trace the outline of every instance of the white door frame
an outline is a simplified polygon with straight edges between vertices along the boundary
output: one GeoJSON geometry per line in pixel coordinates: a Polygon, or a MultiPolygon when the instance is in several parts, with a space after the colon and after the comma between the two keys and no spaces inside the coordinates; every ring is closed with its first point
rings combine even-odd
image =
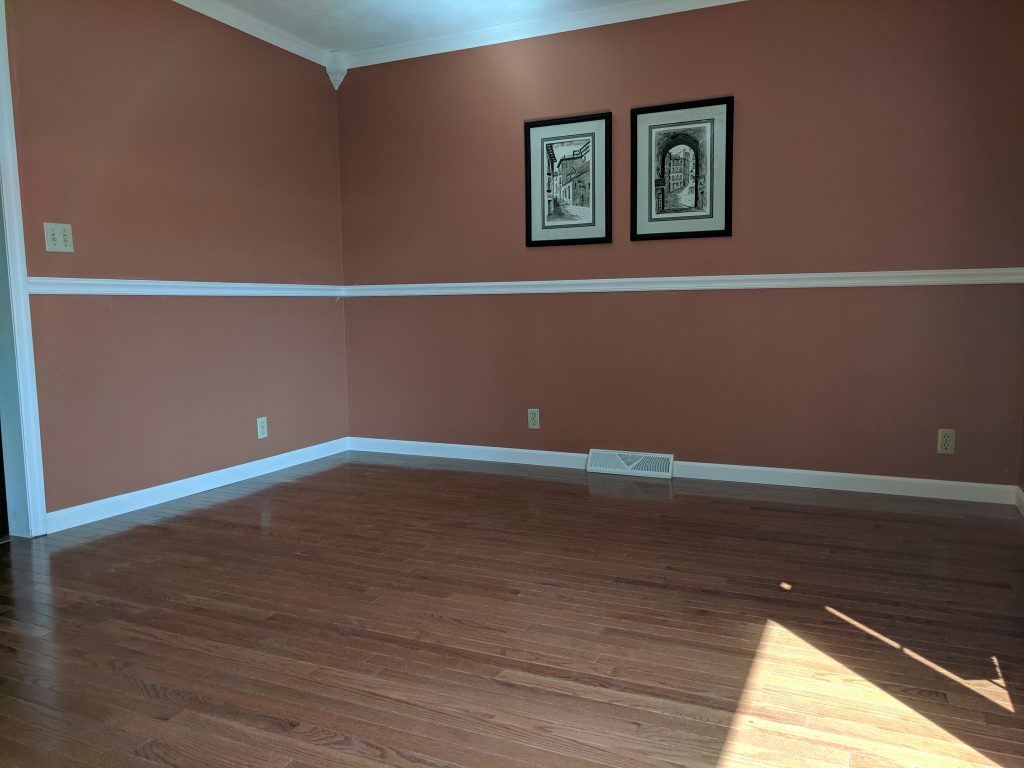
{"type": "Polygon", "coordinates": [[[46,534],[46,511],[32,331],[27,276],[25,243],[15,131],[5,1],[0,0],[0,205],[2,212],[0,219],[0,416],[10,532],[13,536],[32,537],[46,534]]]}

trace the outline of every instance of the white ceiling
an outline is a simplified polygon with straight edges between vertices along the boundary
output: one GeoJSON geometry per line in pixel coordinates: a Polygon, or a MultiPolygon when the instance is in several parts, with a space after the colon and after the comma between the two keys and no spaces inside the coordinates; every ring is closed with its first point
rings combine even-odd
{"type": "Polygon", "coordinates": [[[342,51],[347,66],[353,67],[508,41],[723,4],[743,0],[175,0],[182,4],[319,63],[326,63],[329,51],[342,51]]]}
{"type": "Polygon", "coordinates": [[[473,0],[291,0],[286,3],[279,0],[224,0],[231,6],[274,25],[321,48],[355,51],[465,33],[493,26],[530,21],[622,4],[621,0],[507,0],[500,2],[473,0]]]}

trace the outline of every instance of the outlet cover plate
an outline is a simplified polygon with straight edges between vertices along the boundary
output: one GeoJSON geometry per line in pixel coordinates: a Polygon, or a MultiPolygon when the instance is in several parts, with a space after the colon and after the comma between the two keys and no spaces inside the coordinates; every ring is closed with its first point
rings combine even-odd
{"type": "Polygon", "coordinates": [[[257,417],[257,439],[264,439],[268,437],[268,421],[267,417],[257,417]]]}
{"type": "Polygon", "coordinates": [[[534,430],[538,430],[541,428],[540,421],[540,410],[536,408],[528,408],[528,428],[534,430]]]}
{"type": "Polygon", "coordinates": [[[45,246],[47,252],[68,253],[74,252],[74,244],[71,224],[44,222],[44,228],[45,246]]]}
{"type": "Polygon", "coordinates": [[[955,437],[956,433],[955,429],[939,428],[937,436],[937,453],[941,455],[955,455],[955,437]]]}

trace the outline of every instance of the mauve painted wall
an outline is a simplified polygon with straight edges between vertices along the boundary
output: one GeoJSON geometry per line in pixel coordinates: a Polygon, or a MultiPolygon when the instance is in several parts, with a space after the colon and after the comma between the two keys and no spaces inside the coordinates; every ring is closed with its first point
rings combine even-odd
{"type": "Polygon", "coordinates": [[[352,283],[458,281],[625,276],[1019,266],[1024,230],[1024,154],[1018,149],[1024,130],[1024,100],[1015,97],[1010,84],[1024,82],[1024,4],[1016,0],[753,0],[743,3],[353,70],[339,89],[345,279],[352,283]],[[727,95],[735,95],[734,237],[633,243],[629,239],[630,111],[632,107],[727,95]],[[523,121],[609,110],[613,112],[614,239],[611,245],[527,249],[524,245],[523,121]]]}
{"type": "Polygon", "coordinates": [[[35,296],[32,303],[47,501],[50,511],[337,439],[346,434],[345,358],[341,355],[345,320],[341,304],[333,299],[230,297],[101,297],[35,296]],[[263,414],[269,417],[269,438],[257,441],[255,419],[263,414]]]}
{"type": "MultiPolygon", "coordinates": [[[[29,268],[31,275],[197,280],[337,283],[341,281],[336,101],[324,69],[167,0],[7,0],[29,268]],[[68,221],[74,226],[75,254],[44,253],[42,221],[68,221]]],[[[47,502],[50,511],[342,437],[347,433],[343,306],[329,299],[34,297],[32,304],[47,502]],[[255,419],[269,416],[270,438],[256,440],[255,419]]]]}
{"type": "Polygon", "coordinates": [[[333,90],[324,69],[168,0],[10,0],[7,4],[29,270],[32,275],[231,281],[337,283],[342,281],[339,253],[337,117],[333,90]],[[73,223],[76,254],[47,254],[44,249],[42,221],[73,223]]]}
{"type": "Polygon", "coordinates": [[[848,289],[538,296],[358,299],[347,301],[350,415],[353,435],[569,451],[601,447],[673,452],[682,460],[1004,483],[1014,482],[1018,469],[1020,389],[1024,383],[1024,360],[1007,352],[1024,348],[1024,291],[1015,286],[893,289],[848,289]],[[958,454],[938,457],[935,452],[937,427],[957,428],[958,454]],[[541,408],[542,430],[527,430],[526,408],[541,408]]]}
{"type": "MultiPolygon", "coordinates": [[[[1018,43],[1024,6],[1012,0],[965,4],[956,0],[754,0],[741,4],[351,71],[339,94],[344,264],[350,283],[458,281],[658,275],[1017,266],[1024,233],[1024,157],[1017,148],[1024,131],[1024,107],[1006,88],[1024,78],[1024,53],[1018,43]],[[729,94],[736,96],[734,237],[636,243],[629,242],[629,108],[729,94]],[[528,249],[523,246],[522,121],[602,110],[614,111],[614,244],[528,249]]],[[[370,299],[346,303],[351,427],[354,435],[579,451],[598,446],[671,451],[688,460],[1007,483],[1019,475],[1021,391],[1024,387],[1024,289],[1013,286],[570,296],[370,299]],[[936,428],[958,429],[957,456],[935,455],[936,428]],[[525,409],[542,408],[542,430],[526,430],[525,409]]]]}

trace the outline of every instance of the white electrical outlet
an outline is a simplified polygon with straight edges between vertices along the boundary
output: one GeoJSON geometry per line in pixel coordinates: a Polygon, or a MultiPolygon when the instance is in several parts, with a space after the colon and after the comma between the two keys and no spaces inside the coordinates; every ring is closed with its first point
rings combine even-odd
{"type": "Polygon", "coordinates": [[[73,241],[72,228],[70,224],[44,222],[44,234],[46,251],[51,252],[69,253],[74,252],[74,245],[73,241]]]}
{"type": "Polygon", "coordinates": [[[268,437],[268,421],[267,417],[257,417],[257,439],[264,439],[268,437]]]}
{"type": "Polygon", "coordinates": [[[540,430],[540,410],[535,408],[530,408],[528,411],[528,429],[540,430]]]}
{"type": "Polygon", "coordinates": [[[955,429],[948,429],[938,428],[937,447],[937,453],[944,455],[951,455],[955,454],[955,429]]]}

